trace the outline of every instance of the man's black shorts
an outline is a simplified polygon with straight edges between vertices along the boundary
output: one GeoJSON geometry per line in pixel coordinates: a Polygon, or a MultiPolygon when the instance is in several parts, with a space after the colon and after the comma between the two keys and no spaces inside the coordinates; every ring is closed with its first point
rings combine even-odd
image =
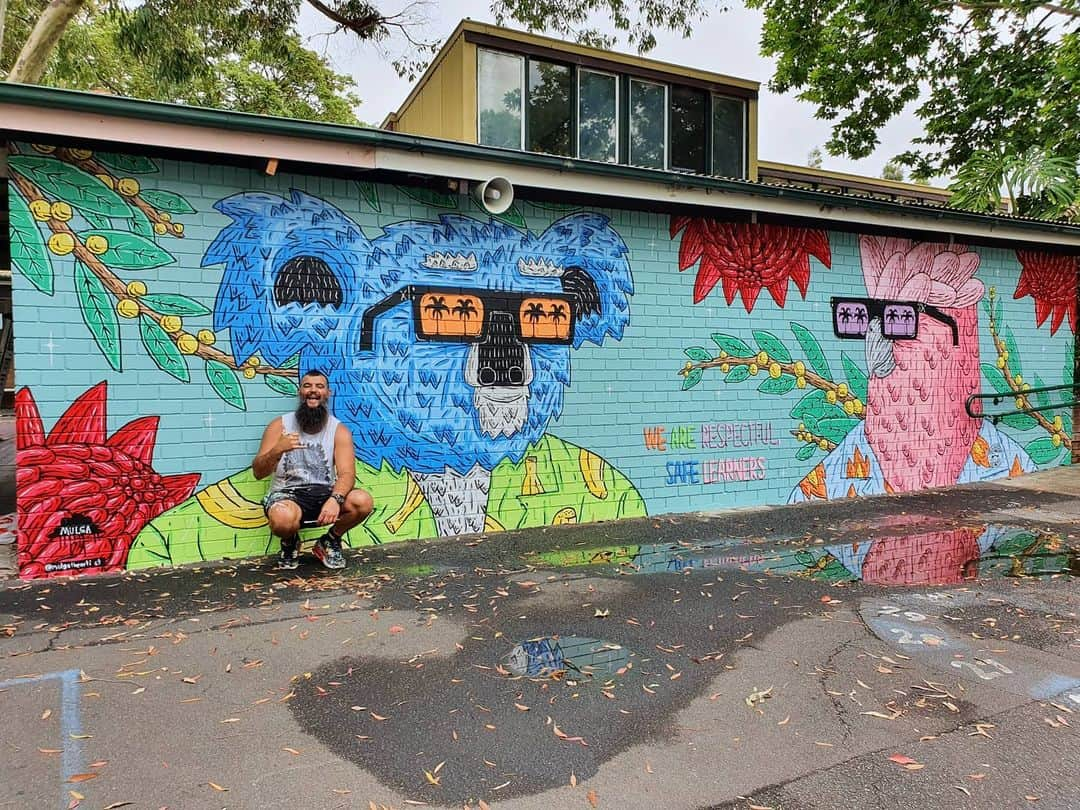
{"type": "Polygon", "coordinates": [[[290,501],[296,503],[301,509],[301,522],[315,522],[331,494],[332,488],[327,485],[308,485],[278,490],[268,493],[263,503],[264,509],[267,513],[273,504],[283,501],[290,501]]]}

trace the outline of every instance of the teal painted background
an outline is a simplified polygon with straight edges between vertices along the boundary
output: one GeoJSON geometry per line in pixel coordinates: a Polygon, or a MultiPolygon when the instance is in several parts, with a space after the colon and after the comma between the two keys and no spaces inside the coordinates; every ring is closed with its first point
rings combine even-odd
{"type": "MultiPolygon", "coordinates": [[[[729,305],[720,284],[694,304],[699,261],[680,271],[680,248],[688,232],[672,235],[669,215],[598,208],[569,208],[519,199],[503,221],[537,236],[560,218],[580,212],[603,215],[623,242],[634,288],[624,333],[570,351],[570,378],[560,415],[549,422],[546,432],[601,457],[630,484],[650,515],[786,502],[827,454],[820,450],[802,459],[793,408],[814,386],[777,395],[758,391],[768,367],[743,382],[727,382],[719,369],[707,369],[697,383],[684,389],[689,348],[718,353],[714,332],[740,339],[758,351],[754,330],[771,332],[797,360],[806,357],[790,326],[799,323],[816,336],[836,382],[845,380],[843,354],[864,371],[868,369],[862,341],[842,341],[833,336],[829,298],[838,295],[866,296],[858,234],[828,232],[828,266],[807,247],[795,248],[793,267],[804,261],[810,273],[805,297],[797,290],[797,271],[783,273],[784,305],[763,288],[749,312],[738,294],[729,305]],[[674,462],[718,463],[747,457],[756,479],[706,483],[670,482],[674,462]],[[701,424],[749,423],[776,443],[722,448],[701,447],[701,424]],[[648,449],[644,431],[663,427],[668,450],[648,449]],[[673,432],[687,426],[695,447],[672,447],[673,432]]],[[[152,465],[161,476],[199,473],[198,491],[248,467],[267,421],[294,406],[294,399],[271,389],[262,378],[239,379],[247,410],[230,407],[213,391],[198,357],[186,357],[192,382],[182,383],[161,370],[141,343],[137,319],[118,318],[123,370],[113,370],[93,341],[74,287],[75,257],[49,252],[55,291],[47,295],[20,272],[14,272],[16,384],[31,393],[46,433],[81,394],[106,380],[108,433],[142,416],[160,416],[152,465]]],[[[195,213],[175,213],[169,221],[183,224],[183,238],[158,234],[153,239],[176,259],[153,269],[115,269],[124,282],[141,281],[150,295],[183,295],[213,308],[222,279],[222,266],[200,267],[206,249],[233,220],[213,209],[219,200],[244,191],[287,196],[294,188],[327,202],[357,224],[366,238],[376,240],[387,226],[407,220],[435,220],[440,214],[459,213],[485,222],[489,219],[469,198],[412,192],[393,186],[366,187],[351,181],[283,174],[272,177],[238,168],[154,159],[155,172],[113,172],[113,180],[136,177],[142,199],[164,190],[186,199],[195,213]]],[[[1024,270],[1015,250],[971,248],[980,261],[975,278],[996,295],[998,333],[1009,327],[1010,369],[1030,385],[1071,382],[1072,331],[1069,317],[1051,335],[1051,319],[1036,325],[1037,297],[1059,308],[1070,306],[1054,287],[1063,271],[1049,259],[1028,271],[1042,283],[1037,295],[1013,299],[1024,270]]],[[[1045,412],[1051,429],[1026,418],[1001,427],[1003,448],[1028,447],[1020,459],[1023,469],[1069,462],[1061,437],[1071,435],[1068,409],[1045,412]]],[[[230,545],[199,546],[196,535],[206,527],[177,518],[171,525],[173,551],[188,542],[192,551],[167,557],[145,557],[140,564],[259,552],[270,548],[225,530],[230,545]]],[[[979,362],[996,367],[998,356],[984,293],[977,319],[979,362]]],[[[24,536],[19,539],[25,575],[44,575],[28,567],[34,554],[88,555],[72,546],[60,550],[24,536]]],[[[744,284],[765,267],[775,268],[778,258],[748,249],[717,265],[744,263],[744,284]]],[[[41,155],[28,144],[16,145],[22,155],[50,158],[84,170],[91,165],[71,151],[41,155]]],[[[75,199],[69,228],[84,235],[102,223],[85,221],[75,199]]],[[[185,330],[213,329],[213,315],[184,317],[185,330]]],[[[914,430],[907,441],[913,454],[930,452],[931,442],[914,430]]],[[[33,524],[28,518],[41,505],[20,499],[20,524],[33,524]]],[[[32,223],[43,243],[53,234],[46,218],[32,223]]],[[[223,329],[214,345],[231,354],[230,333],[223,329]]],[[[997,459],[980,469],[999,473],[1013,461],[997,459]]],[[[1061,288],[1075,290],[1074,259],[1061,288]]],[[[28,231],[13,220],[13,239],[25,241],[28,231]]],[[[27,197],[26,188],[12,180],[12,192],[27,197]]],[[[357,537],[355,542],[382,542],[384,536],[357,537]]],[[[431,524],[417,524],[420,535],[436,531],[431,524]]],[[[621,493],[626,487],[618,477],[610,485],[621,493]]],[[[991,391],[992,380],[984,374],[981,387],[991,391]]]]}

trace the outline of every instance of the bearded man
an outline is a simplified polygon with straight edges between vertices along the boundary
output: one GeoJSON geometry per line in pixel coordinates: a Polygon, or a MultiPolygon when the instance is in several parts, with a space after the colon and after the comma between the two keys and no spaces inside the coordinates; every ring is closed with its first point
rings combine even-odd
{"type": "Polygon", "coordinates": [[[311,369],[300,379],[299,402],[295,411],[276,418],[265,429],[259,450],[251,465],[256,480],[273,475],[263,505],[272,534],[280,539],[279,568],[290,570],[298,568],[299,530],[304,523],[331,527],[314,545],[312,552],[328,569],[344,568],[346,563],[342,550],[342,535],[363,520],[373,510],[373,498],[364,490],[355,488],[355,453],[351,431],[331,415],[329,407],[330,389],[327,376],[321,370],[311,369]]]}

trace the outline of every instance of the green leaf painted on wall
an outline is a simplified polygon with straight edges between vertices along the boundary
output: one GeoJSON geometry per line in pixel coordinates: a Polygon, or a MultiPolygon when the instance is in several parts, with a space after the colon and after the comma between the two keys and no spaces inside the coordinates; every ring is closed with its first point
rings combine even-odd
{"type": "MultiPolygon", "coordinates": [[[[1048,407],[1052,405],[1051,399],[1048,392],[1044,391],[1040,391],[1036,395],[1037,402],[1040,407],[1048,407]]],[[[1033,378],[1033,387],[1037,389],[1045,387],[1047,386],[1037,373],[1033,378]]]]}
{"type": "Polygon", "coordinates": [[[510,225],[517,228],[524,229],[527,227],[526,220],[522,211],[517,202],[513,202],[507,211],[497,214],[491,214],[492,218],[510,225]]]}
{"type": "MultiPolygon", "coordinates": [[[[132,232],[153,240],[155,234],[153,224],[144,212],[139,209],[133,209],[133,216],[129,224],[129,228],[132,232]]],[[[94,227],[100,227],[107,228],[111,226],[107,223],[103,225],[94,225],[94,227]]]]}
{"type": "Polygon", "coordinates": [[[211,310],[201,303],[185,296],[172,294],[147,294],[142,296],[140,300],[150,308],[164,315],[193,316],[199,316],[211,314],[211,310]]]}
{"type": "Polygon", "coordinates": [[[804,423],[808,429],[813,430],[819,420],[826,418],[848,418],[841,407],[827,402],[825,390],[816,389],[806,394],[792,409],[790,414],[792,418],[804,423]]]}
{"type": "Polygon", "coordinates": [[[55,199],[67,202],[81,212],[85,210],[104,216],[128,218],[132,217],[132,209],[122,197],[91,175],[56,158],[28,155],[20,155],[8,157],[8,165],[55,199]]]}
{"type": "Polygon", "coordinates": [[[142,341],[145,348],[159,368],[179,380],[186,383],[190,381],[190,374],[183,356],[171,338],[160,326],[157,322],[148,316],[144,315],[140,318],[140,329],[142,341]]]}
{"type": "Polygon", "coordinates": [[[849,357],[843,352],[840,357],[847,376],[847,382],[849,390],[857,397],[865,403],[867,400],[868,384],[868,380],[866,375],[858,365],[849,357]]]}
{"type": "Polygon", "coordinates": [[[689,359],[699,362],[708,362],[713,359],[711,353],[704,348],[695,346],[686,348],[684,352],[689,359]]]}
{"type": "Polygon", "coordinates": [[[813,444],[806,444],[799,449],[795,456],[797,460],[803,461],[808,459],[813,456],[817,449],[817,446],[813,444]]]}
{"type": "Polygon", "coordinates": [[[84,243],[90,236],[102,236],[108,241],[108,248],[98,256],[106,266],[117,269],[137,270],[150,269],[166,265],[175,261],[175,257],[155,242],[139,234],[127,231],[110,229],[102,229],[83,232],[80,236],[84,243]]]}
{"type": "Polygon", "coordinates": [[[1000,329],[1002,319],[1003,307],[1001,298],[997,297],[995,300],[994,309],[994,319],[998,329],[1000,329]]]}
{"type": "Polygon", "coordinates": [[[720,333],[713,333],[711,338],[719,347],[730,355],[743,357],[747,357],[756,353],[751,350],[748,344],[736,337],[720,333]]]}
{"type": "Polygon", "coordinates": [[[682,385],[682,390],[688,390],[694,387],[700,383],[702,379],[702,369],[692,369],[686,376],[682,385]]]}
{"type": "Polygon", "coordinates": [[[1071,415],[1069,412],[1063,410],[1061,414],[1063,425],[1063,431],[1066,435],[1071,437],[1073,434],[1073,423],[1071,415]]]}
{"type": "Polygon", "coordinates": [[[1062,452],[1062,446],[1055,447],[1050,437],[1044,437],[1034,440],[1026,445],[1025,449],[1028,454],[1035,463],[1041,465],[1049,464],[1055,461],[1062,452]]]}
{"type": "Polygon", "coordinates": [[[83,210],[79,212],[83,218],[91,228],[98,229],[108,229],[112,228],[112,222],[110,217],[100,215],[88,210],[83,210]]]}
{"type": "Polygon", "coordinates": [[[845,416],[843,417],[835,417],[823,418],[818,421],[814,432],[819,435],[837,444],[841,443],[850,431],[860,424],[861,420],[845,416]]]}
{"type": "Polygon", "coordinates": [[[298,390],[298,386],[296,382],[289,378],[268,374],[264,376],[265,382],[270,388],[279,393],[291,396],[296,395],[298,390]]]}
{"type": "Polygon", "coordinates": [[[787,349],[777,336],[767,331],[761,330],[754,330],[753,333],[755,339],[761,349],[767,352],[770,357],[784,363],[789,363],[793,359],[787,349]]]}
{"type": "Polygon", "coordinates": [[[395,186],[401,193],[416,201],[428,206],[455,210],[459,208],[459,195],[455,194],[438,192],[424,188],[404,186],[395,186]]]}
{"type": "Polygon", "coordinates": [[[734,366],[726,376],[724,381],[729,384],[741,382],[747,379],[750,375],[749,370],[747,366],[734,366]]]}
{"type": "Polygon", "coordinates": [[[995,393],[1007,395],[1011,395],[1011,390],[1002,372],[994,365],[987,363],[982,363],[980,367],[984,376],[990,384],[995,393]]]}
{"type": "Polygon", "coordinates": [[[828,362],[817,339],[808,329],[797,323],[791,323],[791,329],[800,345],[812,370],[820,376],[827,380],[832,381],[832,377],[828,362]]]}
{"type": "Polygon", "coordinates": [[[122,371],[121,346],[121,338],[118,317],[113,298],[100,281],[82,262],[76,262],[74,268],[74,284],[82,316],[98,347],[112,368],[117,371],[122,371]]]}
{"type": "Polygon", "coordinates": [[[1011,329],[1006,326],[1003,332],[1003,339],[1009,354],[1007,362],[1008,366],[1012,373],[1013,377],[1023,374],[1020,356],[1015,339],[1011,329]]]}
{"type": "Polygon", "coordinates": [[[280,368],[289,369],[296,368],[299,366],[300,358],[300,353],[298,352],[287,359],[280,364],[280,368]]]}
{"type": "Polygon", "coordinates": [[[45,241],[27,204],[13,183],[9,189],[9,222],[11,263],[35,288],[48,295],[54,295],[54,273],[49,252],[45,245],[45,241]]]}
{"type": "Polygon", "coordinates": [[[185,198],[178,194],[166,190],[146,189],[141,192],[141,197],[147,202],[160,211],[164,211],[173,214],[193,214],[197,211],[185,198]]]}
{"type": "Polygon", "coordinates": [[[215,391],[226,403],[239,410],[246,410],[246,404],[244,394],[238,377],[234,370],[220,362],[212,359],[206,361],[206,372],[207,378],[215,391]]]}
{"type": "Polygon", "coordinates": [[[149,158],[145,156],[105,152],[97,152],[93,155],[100,163],[120,173],[137,174],[155,173],[159,171],[157,165],[149,158]]]}
{"type": "Polygon", "coordinates": [[[765,380],[758,386],[757,390],[762,393],[778,395],[782,395],[787,393],[793,389],[795,385],[795,377],[785,374],[777,378],[769,378],[765,380]]]}
{"type": "Polygon", "coordinates": [[[1001,417],[999,421],[1003,424],[1020,431],[1030,430],[1039,426],[1035,418],[1025,413],[1017,413],[1001,417]]]}
{"type": "Polygon", "coordinates": [[[357,182],[360,197],[376,212],[381,212],[381,208],[377,185],[369,182],[357,182]]]}

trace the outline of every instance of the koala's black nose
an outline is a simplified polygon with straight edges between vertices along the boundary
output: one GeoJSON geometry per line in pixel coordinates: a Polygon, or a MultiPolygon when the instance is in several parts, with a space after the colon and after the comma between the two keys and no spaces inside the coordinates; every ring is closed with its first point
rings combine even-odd
{"type": "Polygon", "coordinates": [[[525,348],[517,336],[514,320],[508,312],[491,312],[487,328],[487,335],[478,345],[478,382],[483,386],[511,386],[522,385],[525,380],[525,348]]]}

